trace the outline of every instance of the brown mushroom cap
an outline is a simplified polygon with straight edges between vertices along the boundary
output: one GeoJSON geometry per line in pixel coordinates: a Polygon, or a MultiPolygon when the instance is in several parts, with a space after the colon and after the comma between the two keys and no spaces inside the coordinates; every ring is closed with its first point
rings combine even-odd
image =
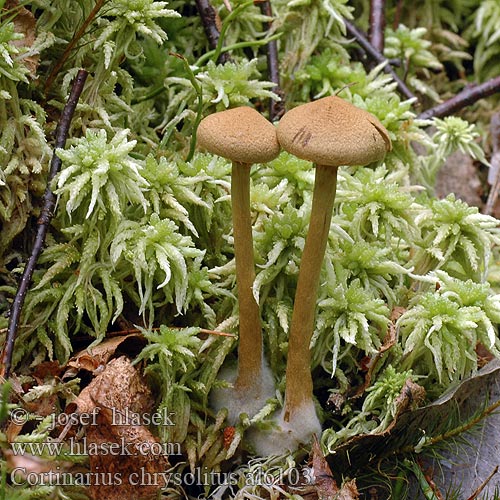
{"type": "Polygon", "coordinates": [[[214,154],[221,156],[235,162],[248,164],[268,162],[275,158],[279,154],[280,148],[277,138],[275,127],[252,107],[238,107],[213,114],[206,117],[200,122],[197,133],[197,141],[199,146],[214,154]]]}
{"type": "Polygon", "coordinates": [[[365,165],[382,159],[391,148],[391,142],[387,131],[377,118],[371,114],[335,96],[330,96],[297,107],[287,112],[281,119],[277,130],[277,134],[280,145],[287,151],[302,159],[326,166],[357,165],[365,165]]]}

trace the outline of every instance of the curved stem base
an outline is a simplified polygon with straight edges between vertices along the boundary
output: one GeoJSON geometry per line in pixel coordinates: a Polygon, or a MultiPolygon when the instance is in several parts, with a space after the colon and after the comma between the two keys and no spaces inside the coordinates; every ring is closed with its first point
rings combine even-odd
{"type": "Polygon", "coordinates": [[[285,408],[273,416],[273,421],[276,425],[271,430],[249,429],[247,437],[257,455],[261,456],[278,455],[288,452],[293,452],[298,449],[301,445],[306,445],[310,443],[314,434],[319,438],[322,432],[321,425],[316,413],[314,402],[311,400],[296,409],[293,415],[289,420],[285,420],[285,408]]]}
{"type": "Polygon", "coordinates": [[[211,391],[210,398],[210,406],[217,411],[223,408],[228,408],[228,414],[227,420],[230,425],[236,425],[239,421],[240,414],[246,413],[251,418],[255,416],[265,405],[268,399],[275,397],[275,384],[273,374],[267,363],[263,362],[260,368],[260,378],[254,377],[250,386],[244,387],[236,385],[238,370],[236,366],[226,367],[221,370],[218,377],[220,380],[224,380],[234,385],[230,388],[218,388],[211,391]]]}

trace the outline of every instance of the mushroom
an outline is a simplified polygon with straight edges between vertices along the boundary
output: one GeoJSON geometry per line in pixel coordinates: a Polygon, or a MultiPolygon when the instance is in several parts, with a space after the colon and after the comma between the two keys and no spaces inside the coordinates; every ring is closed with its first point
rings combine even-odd
{"type": "Polygon", "coordinates": [[[301,443],[309,442],[313,434],[321,433],[321,426],[315,410],[313,398],[313,385],[310,367],[310,343],[314,329],[317,292],[330,228],[336,188],[337,170],[340,165],[365,165],[382,159],[391,148],[391,142],[387,131],[376,117],[335,96],[330,96],[292,109],[282,117],[277,130],[278,140],[282,148],[300,158],[314,162],[316,166],[315,180],[309,228],[301,261],[290,329],[286,373],[286,386],[284,407],[277,419],[278,429],[267,436],[255,436],[253,440],[257,453],[264,455],[295,449],[301,443]]]}
{"type": "Polygon", "coordinates": [[[255,274],[250,206],[250,170],[252,164],[267,162],[275,158],[279,154],[280,148],[277,140],[275,127],[254,109],[249,107],[239,107],[209,115],[201,121],[197,133],[198,145],[212,153],[223,157],[232,161],[231,196],[235,258],[236,264],[236,279],[239,308],[239,338],[237,371],[231,368],[221,372],[221,377],[233,383],[233,389],[224,389],[213,391],[212,404],[217,409],[224,407],[228,408],[228,421],[232,424],[237,423],[240,413],[246,413],[251,417],[260,410],[267,399],[274,395],[274,380],[271,372],[263,357],[262,332],[259,308],[252,291],[255,274]]]}

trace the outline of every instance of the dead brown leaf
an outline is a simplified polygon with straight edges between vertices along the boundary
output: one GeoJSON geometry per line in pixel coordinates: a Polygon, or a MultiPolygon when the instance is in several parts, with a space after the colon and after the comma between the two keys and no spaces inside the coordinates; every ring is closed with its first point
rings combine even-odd
{"type": "Polygon", "coordinates": [[[334,452],[326,457],[329,464],[337,474],[352,473],[364,468],[367,464],[404,451],[408,452],[415,448],[422,435],[430,439],[443,433],[449,431],[448,425],[452,415],[459,415],[463,422],[474,414],[483,402],[470,396],[491,385],[500,372],[500,360],[493,360],[473,375],[463,381],[457,386],[451,388],[437,400],[430,404],[413,409],[423,396],[422,389],[406,383],[398,401],[398,409],[397,414],[390,426],[381,433],[357,435],[335,448],[334,452]]]}
{"type": "Polygon", "coordinates": [[[481,343],[479,342],[476,346],[475,351],[477,355],[478,359],[478,367],[481,368],[487,364],[495,358],[493,354],[481,343]]]}
{"type": "Polygon", "coordinates": [[[99,408],[96,425],[89,425],[85,439],[81,444],[90,457],[91,474],[106,474],[114,480],[105,485],[91,481],[90,492],[92,498],[103,500],[116,500],[126,498],[145,499],[154,497],[160,489],[166,485],[165,474],[170,467],[168,457],[163,452],[162,444],[157,441],[146,426],[140,424],[151,416],[153,402],[150,391],[141,376],[126,357],[122,356],[109,362],[102,372],[83,390],[71,407],[80,414],[89,414],[99,408]]]}
{"type": "Polygon", "coordinates": [[[395,345],[397,341],[397,336],[396,323],[399,318],[405,311],[403,307],[396,306],[392,310],[388,327],[383,343],[379,350],[372,358],[365,361],[366,373],[364,382],[357,390],[353,397],[356,398],[362,396],[366,390],[371,384],[372,377],[376,367],[383,354],[395,345]]]}
{"type": "Polygon", "coordinates": [[[53,394],[42,397],[40,397],[34,401],[24,402],[24,408],[28,411],[44,417],[53,414],[58,406],[58,394],[53,394]]]}
{"type": "Polygon", "coordinates": [[[315,435],[311,451],[312,473],[314,479],[314,486],[319,500],[325,499],[336,498],[336,496],[339,492],[339,489],[333,476],[330,468],[321,450],[318,440],[315,435]]]}
{"type": "Polygon", "coordinates": [[[26,453],[22,455],[16,454],[10,450],[4,450],[3,453],[6,459],[7,470],[12,471],[16,470],[24,480],[31,473],[41,476],[49,474],[56,475],[68,469],[73,465],[69,462],[49,460],[44,458],[26,453]]]}
{"type": "Polygon", "coordinates": [[[35,365],[33,372],[33,377],[37,380],[38,384],[43,384],[46,378],[50,378],[59,377],[61,373],[62,368],[58,361],[46,361],[35,365]]]}
{"type": "Polygon", "coordinates": [[[7,440],[9,443],[14,441],[21,432],[25,424],[26,423],[18,423],[12,420],[9,420],[6,431],[6,436],[7,440]]]}
{"type": "Polygon", "coordinates": [[[126,409],[134,413],[141,413],[150,412],[153,404],[151,393],[143,378],[132,365],[128,357],[123,356],[111,360],[99,375],[93,379],[89,385],[81,391],[80,395],[68,406],[71,412],[76,407],[80,413],[89,413],[97,406],[117,409],[119,411],[126,409]]]}
{"type": "Polygon", "coordinates": [[[405,383],[400,394],[396,399],[395,403],[396,409],[396,418],[402,413],[409,410],[417,408],[422,404],[425,399],[426,394],[425,389],[408,378],[405,383]]]}
{"type": "Polygon", "coordinates": [[[130,334],[116,337],[108,338],[96,346],[90,347],[75,354],[68,362],[66,366],[67,370],[62,379],[71,377],[81,370],[85,370],[91,372],[102,369],[108,362],[125,343],[140,344],[144,346],[146,342],[142,334],[135,332],[130,334]]]}
{"type": "MultiPolygon", "coordinates": [[[[16,46],[29,48],[33,46],[36,38],[36,19],[32,12],[27,9],[23,6],[19,6],[18,0],[8,0],[5,5],[6,10],[15,10],[15,16],[13,20],[15,31],[24,35],[24,38],[11,42],[16,46]]],[[[37,55],[23,58],[23,62],[30,72],[31,76],[35,77],[39,61],[39,56],[37,55]]]]}
{"type": "Polygon", "coordinates": [[[338,497],[335,498],[338,500],[359,500],[359,493],[356,484],[355,479],[345,482],[342,486],[340,491],[338,497]]]}
{"type": "Polygon", "coordinates": [[[310,500],[316,499],[319,500],[359,500],[359,495],[355,480],[347,481],[339,488],[333,476],[331,469],[322,452],[318,440],[314,437],[311,453],[310,461],[312,470],[310,476],[314,478],[314,482],[308,490],[306,496],[310,500]]]}

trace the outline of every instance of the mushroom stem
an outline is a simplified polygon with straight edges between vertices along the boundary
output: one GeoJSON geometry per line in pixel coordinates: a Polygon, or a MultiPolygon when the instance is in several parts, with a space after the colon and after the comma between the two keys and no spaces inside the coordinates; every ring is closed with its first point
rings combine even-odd
{"type": "Polygon", "coordinates": [[[238,359],[238,373],[235,385],[236,389],[242,389],[249,388],[260,380],[262,368],[262,335],[259,308],[252,291],[253,284],[255,277],[252,230],[250,207],[250,164],[233,162],[232,175],[231,199],[233,219],[234,246],[236,265],[236,275],[239,309],[239,336],[238,359]]]}
{"type": "Polygon", "coordinates": [[[292,318],[290,330],[286,374],[286,387],[284,419],[288,423],[293,417],[295,412],[308,403],[312,403],[313,387],[310,365],[310,343],[314,329],[314,324],[318,286],[330,228],[337,181],[337,167],[317,165],[309,227],[301,262],[292,318]]]}

